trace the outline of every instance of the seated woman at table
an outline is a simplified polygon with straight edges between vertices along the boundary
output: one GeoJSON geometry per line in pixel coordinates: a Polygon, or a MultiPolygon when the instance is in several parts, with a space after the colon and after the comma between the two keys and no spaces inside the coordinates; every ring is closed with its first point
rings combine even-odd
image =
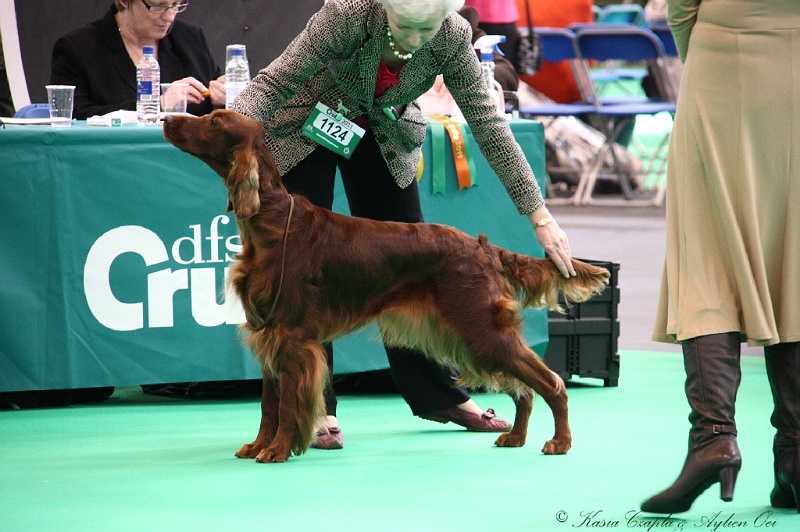
{"type": "MultiPolygon", "coordinates": [[[[104,17],[72,31],[58,39],[53,48],[51,83],[76,85],[73,118],[82,119],[119,110],[136,110],[136,64],[142,58],[142,46],[153,46],[160,65],[162,81],[189,83],[187,112],[196,115],[207,114],[217,107],[224,107],[226,96],[224,77],[213,58],[203,31],[199,26],[177,19],[177,14],[188,8],[188,0],[116,0],[104,17]],[[200,80],[209,80],[207,86],[200,80]]],[[[188,397],[214,397],[239,395],[250,388],[250,381],[227,381],[207,383],[194,382],[142,385],[144,392],[160,395],[188,397]]]]}
{"type": "Polygon", "coordinates": [[[196,115],[202,115],[225,105],[225,85],[221,70],[213,58],[203,31],[200,27],[178,19],[177,14],[188,8],[188,0],[152,0],[116,0],[104,17],[72,31],[56,40],[52,54],[51,83],[76,86],[73,117],[81,120],[119,110],[136,110],[136,65],[141,58],[143,46],[153,46],[161,69],[161,80],[165,82],[185,82],[189,84],[187,112],[196,115]]]}

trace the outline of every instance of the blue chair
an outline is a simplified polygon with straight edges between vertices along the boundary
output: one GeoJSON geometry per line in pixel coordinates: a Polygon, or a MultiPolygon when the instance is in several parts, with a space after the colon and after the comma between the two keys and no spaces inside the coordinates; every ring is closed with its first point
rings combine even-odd
{"type": "MultiPolygon", "coordinates": [[[[582,93],[587,81],[578,79],[578,76],[583,75],[583,70],[577,66],[577,58],[574,42],[574,33],[567,29],[559,28],[537,27],[534,30],[541,40],[541,54],[544,61],[553,62],[570,61],[576,82],[582,93]]],[[[586,102],[565,104],[552,102],[544,102],[533,105],[519,106],[519,116],[523,118],[568,117],[578,117],[594,112],[594,105],[586,102]]],[[[564,197],[555,197],[558,195],[553,188],[548,174],[546,194],[548,204],[553,205],[574,203],[576,196],[564,197]]],[[[551,167],[547,170],[555,175],[563,171],[551,167]]]]}
{"type": "MultiPolygon", "coordinates": [[[[673,35],[668,25],[664,24],[653,25],[649,28],[653,33],[661,42],[664,47],[666,59],[665,69],[672,73],[676,72],[670,67],[679,61],[679,55],[673,35]]],[[[677,101],[677,78],[672,79],[672,85],[662,88],[662,91],[666,93],[665,99],[672,101],[677,101]]],[[[670,74],[670,78],[675,74],[670,74]]]]}
{"type": "Polygon", "coordinates": [[[679,57],[674,37],[668,25],[666,24],[652,24],[649,28],[661,41],[664,46],[665,53],[667,57],[679,57]]]}
{"type": "MultiPolygon", "coordinates": [[[[615,89],[625,94],[626,98],[637,93],[642,81],[647,74],[646,69],[634,67],[627,67],[618,61],[607,61],[598,65],[590,72],[594,81],[602,85],[601,93],[607,98],[614,98],[607,95],[608,91],[615,89]],[[631,89],[629,81],[635,88],[631,89]]],[[[644,10],[637,4],[608,5],[601,9],[603,15],[598,18],[596,23],[608,26],[620,26],[624,28],[630,26],[642,26],[644,22],[644,10]]],[[[576,23],[569,26],[575,32],[595,24],[581,23],[576,23]]]]}
{"type": "Polygon", "coordinates": [[[50,118],[49,109],[49,105],[45,103],[32,103],[22,107],[14,113],[14,118],[50,118]]]}
{"type": "MultiPolygon", "coordinates": [[[[585,69],[589,70],[589,61],[617,61],[647,65],[659,90],[659,98],[642,101],[641,97],[635,96],[627,100],[617,98],[612,104],[600,97],[597,83],[591,84],[589,90],[594,92],[589,96],[595,107],[590,123],[606,135],[606,141],[598,153],[593,164],[587,166],[580,179],[576,193],[576,203],[585,204],[602,202],[592,197],[593,189],[607,155],[611,155],[614,165],[614,176],[618,179],[625,198],[619,205],[661,205],[665,189],[665,172],[652,186],[653,198],[638,198],[632,187],[630,176],[620,170],[614,148],[617,138],[629,123],[641,115],[655,115],[663,112],[674,114],[676,104],[667,97],[668,89],[674,91],[674,84],[666,65],[666,55],[664,46],[657,36],[647,29],[633,26],[599,25],[584,27],[575,34],[576,53],[580,58],[585,69]]],[[[644,173],[650,173],[650,167],[653,161],[662,159],[661,153],[653,153],[644,173]]],[[[657,150],[664,150],[667,144],[663,141],[657,150]]]]}
{"type": "MultiPolygon", "coordinates": [[[[637,93],[642,81],[647,74],[646,69],[635,66],[627,67],[618,61],[606,61],[595,65],[590,71],[590,75],[593,81],[601,84],[600,94],[608,100],[613,100],[614,96],[606,94],[614,89],[624,94],[625,99],[637,93]],[[632,82],[637,89],[631,89],[628,82],[632,82]]],[[[599,23],[578,22],[570,24],[567,28],[576,33],[584,29],[598,26],[599,23]]],[[[625,28],[632,26],[627,23],[602,23],[603,27],[618,27],[625,28]]]]}
{"type": "MultiPolygon", "coordinates": [[[[586,80],[577,79],[583,75],[583,70],[577,67],[575,63],[578,59],[574,43],[575,34],[567,29],[560,28],[538,27],[534,30],[541,40],[541,57],[543,61],[554,62],[571,61],[573,73],[576,77],[576,82],[582,93],[586,84],[586,80]]],[[[520,107],[520,116],[531,118],[543,116],[574,116],[589,113],[594,110],[594,105],[587,103],[564,104],[556,103],[543,103],[538,105],[520,107]]]]}
{"type": "MultiPolygon", "coordinates": [[[[674,37],[669,27],[666,23],[660,23],[649,26],[649,28],[661,41],[664,46],[664,50],[667,57],[667,61],[665,68],[668,72],[667,78],[671,80],[672,84],[660,89],[662,93],[662,98],[670,101],[677,102],[678,78],[674,77],[676,72],[674,64],[679,61],[679,56],[674,37]]],[[[666,149],[668,145],[669,137],[665,137],[654,151],[652,156],[649,161],[649,170],[652,175],[661,176],[666,170],[666,149]],[[663,154],[663,158],[658,156],[663,154]]]]}
{"type": "MultiPolygon", "coordinates": [[[[592,70],[592,76],[596,82],[602,83],[604,87],[615,88],[620,90],[629,96],[636,93],[629,89],[627,82],[633,82],[637,87],[648,73],[644,70],[639,68],[624,68],[617,62],[609,61],[592,70]]],[[[639,4],[611,4],[596,10],[595,24],[614,25],[627,25],[642,26],[647,25],[644,10],[639,4]]],[[[574,32],[587,26],[587,23],[578,23],[570,26],[574,32]]]]}

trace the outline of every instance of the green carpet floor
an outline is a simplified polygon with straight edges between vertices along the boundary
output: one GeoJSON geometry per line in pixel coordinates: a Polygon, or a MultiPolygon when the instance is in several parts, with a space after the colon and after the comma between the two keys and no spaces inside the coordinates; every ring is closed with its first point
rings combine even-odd
{"type": "MultiPolygon", "coordinates": [[[[544,402],[537,399],[527,446],[517,449],[495,448],[493,434],[470,433],[451,425],[441,425],[415,418],[397,395],[341,396],[339,414],[346,447],[338,451],[313,450],[284,464],[261,464],[234,458],[233,452],[256,435],[259,416],[257,400],[182,400],[147,397],[136,388],[120,388],[106,403],[62,408],[0,412],[0,531],[263,531],[304,530],[341,531],[563,531],[579,529],[698,530],[762,529],[800,530],[800,517],[793,511],[770,509],[767,498],[772,485],[770,396],[761,357],[745,357],[738,406],[739,441],[744,460],[733,503],[721,503],[717,485],[701,496],[689,513],[656,521],[635,512],[641,500],[672,483],[684,459],[688,424],[680,356],[675,353],[621,352],[620,387],[605,388],[595,379],[580,379],[569,386],[574,447],[567,456],[543,456],[540,445],[552,435],[552,418],[544,402]]],[[[513,404],[506,396],[480,395],[475,397],[484,408],[492,406],[504,417],[513,416],[513,404]]]]}

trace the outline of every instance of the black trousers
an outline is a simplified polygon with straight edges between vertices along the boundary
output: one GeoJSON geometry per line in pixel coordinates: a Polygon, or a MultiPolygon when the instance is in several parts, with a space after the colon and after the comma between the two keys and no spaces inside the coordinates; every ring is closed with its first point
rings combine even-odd
{"type": "MultiPolygon", "coordinates": [[[[320,146],[283,177],[284,184],[290,193],[302,195],[318,206],[332,209],[336,169],[340,170],[350,210],[353,216],[383,221],[394,221],[418,223],[423,221],[418,190],[416,180],[404,190],[399,187],[389,171],[372,133],[368,130],[349,160],[342,157],[320,146]]],[[[443,367],[428,359],[420,352],[401,348],[385,347],[393,380],[398,390],[415,415],[451,407],[469,400],[469,394],[465,389],[454,384],[456,375],[452,369],[443,367]]],[[[325,393],[327,415],[336,415],[337,401],[330,385],[325,393]]],[[[333,368],[333,348],[329,343],[326,347],[329,367],[333,368]]]]}

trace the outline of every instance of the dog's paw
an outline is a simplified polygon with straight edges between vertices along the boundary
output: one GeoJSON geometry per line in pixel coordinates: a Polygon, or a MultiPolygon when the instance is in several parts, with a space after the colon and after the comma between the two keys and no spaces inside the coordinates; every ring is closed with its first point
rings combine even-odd
{"type": "Polygon", "coordinates": [[[255,443],[244,444],[237,452],[236,450],[235,456],[239,458],[256,458],[261,448],[255,443]]]}
{"type": "Polygon", "coordinates": [[[512,432],[503,433],[499,436],[495,442],[495,445],[499,447],[520,447],[524,445],[526,440],[525,435],[515,434],[512,429],[512,432]]]}
{"type": "Polygon", "coordinates": [[[261,450],[256,457],[256,462],[261,463],[277,463],[286,462],[290,455],[290,451],[281,451],[272,447],[261,450]]]}
{"type": "Polygon", "coordinates": [[[571,446],[571,441],[567,441],[559,440],[554,438],[546,442],[542,450],[543,453],[549,455],[561,455],[566,454],[570,450],[571,446]]]}

